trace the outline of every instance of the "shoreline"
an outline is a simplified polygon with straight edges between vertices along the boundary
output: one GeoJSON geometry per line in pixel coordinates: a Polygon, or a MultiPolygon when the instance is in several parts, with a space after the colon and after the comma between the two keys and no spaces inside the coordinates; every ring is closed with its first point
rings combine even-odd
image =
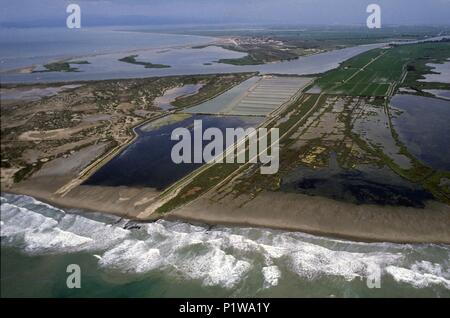
{"type": "Polygon", "coordinates": [[[175,219],[206,224],[216,224],[258,227],[300,232],[321,236],[348,239],[361,242],[387,242],[407,244],[414,243],[450,244],[450,206],[433,200],[427,202],[425,209],[400,206],[360,205],[342,201],[338,201],[324,197],[280,192],[264,192],[249,202],[245,197],[237,198],[233,201],[228,200],[228,205],[205,197],[189,203],[185,206],[176,209],[164,216],[165,219],[175,219]]]}
{"type": "Polygon", "coordinates": [[[370,243],[377,242],[404,244],[450,244],[450,207],[435,201],[430,201],[424,209],[392,206],[358,205],[315,196],[300,195],[300,200],[292,200],[292,194],[282,193],[264,194],[262,198],[242,207],[238,207],[238,202],[231,207],[226,207],[216,202],[212,202],[206,198],[191,203],[164,215],[154,214],[144,219],[137,217],[141,209],[151,203],[152,199],[159,195],[158,191],[148,188],[108,187],[92,186],[78,186],[65,197],[53,196],[51,192],[23,188],[9,189],[3,193],[30,196],[45,203],[64,209],[79,209],[85,212],[97,212],[119,216],[137,222],[153,222],[160,219],[212,226],[251,227],[302,233],[331,238],[370,243]],[[287,208],[286,204],[301,202],[310,209],[287,208]],[[268,206],[272,209],[282,211],[274,214],[256,207],[268,206]],[[123,199],[124,193],[128,193],[132,198],[123,199]],[[113,200],[105,201],[104,195],[109,198],[116,196],[113,200]],[[272,195],[280,195],[279,199],[275,200],[272,195]],[[135,205],[138,198],[142,205],[135,205]],[[284,209],[276,208],[284,205],[284,209]]]}
{"type": "MultiPolygon", "coordinates": [[[[117,145],[110,150],[90,161],[72,176],[67,173],[60,173],[59,177],[55,178],[54,172],[47,172],[46,176],[33,177],[16,186],[3,190],[7,193],[28,195],[53,205],[71,209],[72,208],[112,214],[143,222],[160,219],[179,220],[204,224],[259,227],[301,232],[316,235],[341,238],[365,242],[425,243],[450,244],[450,206],[434,201],[428,201],[424,209],[399,206],[359,205],[316,196],[279,192],[264,192],[253,198],[249,198],[244,195],[226,197],[222,202],[216,200],[212,191],[196,199],[165,214],[153,213],[160,197],[169,189],[178,185],[181,179],[164,191],[159,191],[149,188],[100,186],[82,185],[85,180],[132,143],[138,137],[137,128],[147,123],[177,112],[182,112],[184,108],[175,108],[139,122],[127,129],[131,136],[124,142],[117,145]]],[[[200,168],[191,173],[187,178],[198,172],[200,168]]],[[[261,125],[271,120],[269,116],[261,125]]]]}

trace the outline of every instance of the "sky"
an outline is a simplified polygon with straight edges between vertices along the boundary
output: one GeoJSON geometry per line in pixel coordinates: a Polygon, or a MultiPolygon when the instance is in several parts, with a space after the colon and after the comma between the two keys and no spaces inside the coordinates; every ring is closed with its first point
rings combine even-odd
{"type": "Polygon", "coordinates": [[[70,0],[1,0],[0,21],[0,26],[64,26],[67,17],[66,8],[69,3],[76,3],[81,7],[82,21],[83,26],[105,25],[176,24],[285,24],[310,25],[347,25],[364,24],[368,16],[366,9],[368,4],[375,3],[380,5],[383,25],[450,25],[450,0],[70,0]]]}

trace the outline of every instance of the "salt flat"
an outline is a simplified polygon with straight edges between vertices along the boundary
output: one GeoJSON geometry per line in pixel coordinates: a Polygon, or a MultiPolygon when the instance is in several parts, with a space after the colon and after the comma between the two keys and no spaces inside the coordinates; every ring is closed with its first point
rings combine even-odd
{"type": "MultiPolygon", "coordinates": [[[[247,86],[236,96],[221,104],[220,107],[208,107],[215,101],[209,101],[203,104],[193,107],[187,111],[193,113],[231,115],[254,116],[266,116],[290,100],[293,96],[307,85],[311,80],[311,78],[301,77],[289,77],[263,76],[253,80],[251,86],[246,83],[240,84],[247,86]]],[[[239,91],[239,86],[235,88],[239,91]]]]}

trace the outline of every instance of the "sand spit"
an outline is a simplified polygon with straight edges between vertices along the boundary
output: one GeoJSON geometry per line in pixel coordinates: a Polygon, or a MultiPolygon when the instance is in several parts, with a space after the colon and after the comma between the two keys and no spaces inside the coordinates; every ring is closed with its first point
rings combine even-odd
{"type": "Polygon", "coordinates": [[[450,243],[450,207],[434,201],[429,201],[424,209],[391,206],[361,205],[337,201],[323,197],[281,192],[263,192],[251,201],[242,196],[234,200],[222,200],[218,202],[205,197],[195,201],[170,213],[166,219],[179,219],[200,223],[238,225],[264,227],[289,230],[362,241],[384,241],[402,243],[450,243]]]}
{"type": "Polygon", "coordinates": [[[367,205],[357,205],[317,196],[278,192],[264,192],[248,202],[247,198],[241,197],[233,201],[217,202],[203,197],[165,215],[153,214],[144,220],[136,217],[153,203],[160,193],[154,189],[147,188],[92,186],[80,185],[63,197],[53,193],[55,181],[60,185],[61,180],[38,178],[7,191],[12,193],[30,195],[40,200],[59,207],[109,213],[140,221],[153,221],[160,218],[213,225],[227,225],[260,227],[302,232],[319,235],[369,242],[420,243],[438,243],[450,244],[450,207],[434,201],[429,201],[424,209],[406,207],[367,205]]]}
{"type": "Polygon", "coordinates": [[[45,189],[44,188],[49,186],[50,179],[44,179],[40,180],[36,180],[31,184],[25,184],[18,188],[14,188],[7,192],[29,195],[47,203],[60,207],[70,209],[79,209],[91,211],[107,213],[125,217],[133,220],[151,200],[155,198],[158,194],[156,190],[149,188],[114,187],[100,186],[88,186],[82,185],[75,188],[63,197],[45,189]]]}

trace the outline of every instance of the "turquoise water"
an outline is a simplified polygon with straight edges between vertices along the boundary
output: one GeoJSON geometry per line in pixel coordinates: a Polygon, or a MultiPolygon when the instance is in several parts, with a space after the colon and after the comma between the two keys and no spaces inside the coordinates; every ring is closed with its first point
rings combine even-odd
{"type": "Polygon", "coordinates": [[[271,297],[450,297],[450,246],[429,244],[360,243],[308,235],[301,233],[252,228],[194,225],[182,222],[159,221],[152,223],[134,223],[124,219],[97,213],[78,213],[74,210],[64,211],[38,201],[30,197],[3,193],[1,199],[1,289],[3,297],[23,296],[30,297],[180,297],[250,297],[254,296],[271,297]],[[81,269],[81,289],[66,288],[66,269],[69,264],[78,264],[81,269]],[[381,288],[367,288],[367,280],[379,275],[381,288]]]}

